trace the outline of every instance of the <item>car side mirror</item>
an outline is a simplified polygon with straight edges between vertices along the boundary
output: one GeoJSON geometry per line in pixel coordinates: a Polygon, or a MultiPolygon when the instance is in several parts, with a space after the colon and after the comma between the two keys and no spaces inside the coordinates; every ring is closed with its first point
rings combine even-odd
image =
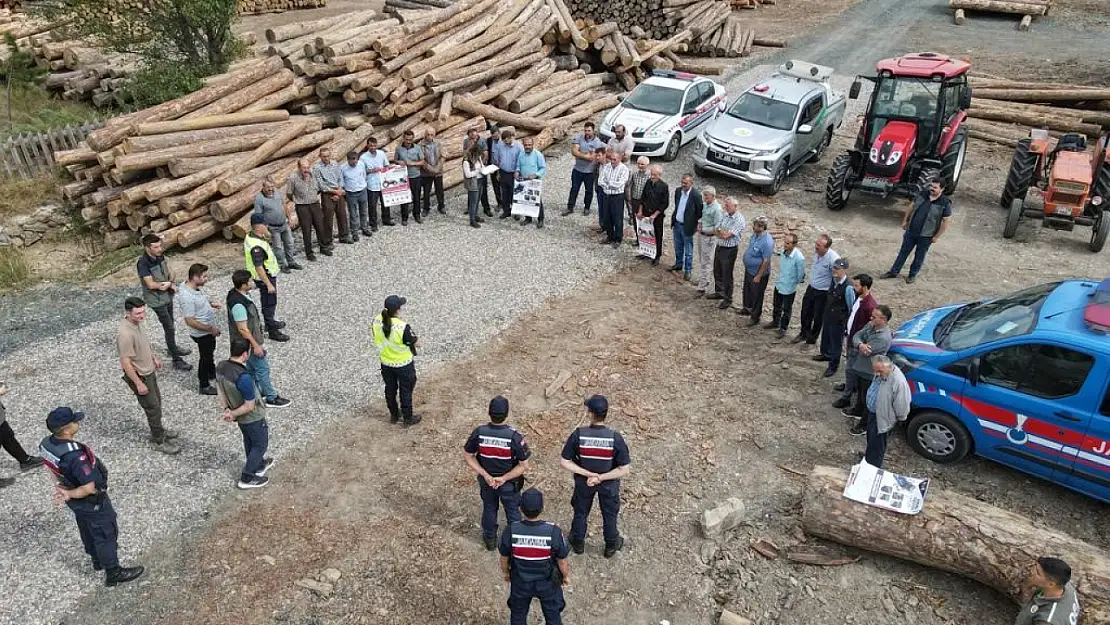
{"type": "Polygon", "coordinates": [[[619,102],[623,102],[626,98],[626,94],[622,93],[616,96],[619,102]]]}
{"type": "Polygon", "coordinates": [[[854,100],[858,98],[860,94],[862,86],[861,82],[859,80],[855,80],[851,85],[849,91],[849,98],[854,100]]]}
{"type": "Polygon", "coordinates": [[[813,127],[809,124],[802,124],[798,127],[797,132],[799,134],[809,134],[813,132],[813,127]]]}
{"type": "Polygon", "coordinates": [[[968,381],[973,385],[977,385],[980,377],[980,358],[976,357],[971,360],[968,372],[968,381]]]}
{"type": "Polygon", "coordinates": [[[969,86],[965,86],[960,95],[960,109],[965,110],[970,109],[972,102],[972,88],[969,86]]]}

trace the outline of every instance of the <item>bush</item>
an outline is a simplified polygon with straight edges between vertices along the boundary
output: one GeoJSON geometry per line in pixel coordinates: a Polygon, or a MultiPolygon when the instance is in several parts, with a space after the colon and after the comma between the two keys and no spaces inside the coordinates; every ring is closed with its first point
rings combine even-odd
{"type": "Polygon", "coordinates": [[[204,83],[202,74],[179,63],[170,63],[159,61],[146,62],[141,70],[132,75],[124,90],[128,104],[138,110],[180,97],[203,87],[204,83]]]}
{"type": "Polygon", "coordinates": [[[14,247],[0,247],[0,290],[6,290],[15,289],[26,285],[31,279],[31,268],[21,250],[14,247]]]}

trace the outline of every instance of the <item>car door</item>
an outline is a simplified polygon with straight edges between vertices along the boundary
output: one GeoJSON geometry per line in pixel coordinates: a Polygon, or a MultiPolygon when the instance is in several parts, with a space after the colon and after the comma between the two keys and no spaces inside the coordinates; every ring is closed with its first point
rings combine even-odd
{"type": "Polygon", "coordinates": [[[823,139],[822,129],[816,126],[817,121],[824,104],[823,94],[817,94],[805,102],[801,108],[801,113],[795,127],[795,131],[803,125],[809,125],[814,129],[806,134],[795,134],[791,162],[797,164],[808,160],[808,156],[817,146],[818,141],[823,139]]]}
{"type": "Polygon", "coordinates": [[[1091,378],[1101,378],[1105,387],[1101,391],[1101,399],[1088,424],[1086,432],[1068,479],[1068,485],[1075,489],[1088,495],[1110,503],[1110,372],[1104,362],[1101,375],[1092,375],[1091,378]]]}
{"type": "Polygon", "coordinates": [[[711,96],[713,92],[712,84],[708,81],[700,81],[690,86],[688,90],[683,110],[687,121],[684,127],[683,145],[690,141],[705,128],[707,122],[713,118],[712,110],[698,111],[711,96]]]}
{"type": "Polygon", "coordinates": [[[970,370],[971,382],[965,389],[968,394],[963,398],[961,419],[967,425],[978,425],[979,431],[976,437],[976,451],[981,455],[1046,479],[1065,480],[1073,465],[1076,451],[1083,439],[1091,410],[1084,408],[1083,387],[1096,360],[1091,355],[1068,347],[1035,341],[1024,341],[985,349],[972,357],[970,370]]]}

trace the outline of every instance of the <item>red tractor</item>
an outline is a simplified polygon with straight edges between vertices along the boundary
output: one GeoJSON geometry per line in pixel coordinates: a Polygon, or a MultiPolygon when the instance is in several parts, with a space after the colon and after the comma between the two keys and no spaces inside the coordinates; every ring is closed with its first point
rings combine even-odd
{"type": "Polygon", "coordinates": [[[971,89],[967,81],[969,63],[931,52],[924,52],[878,62],[876,76],[859,76],[850,88],[849,98],[858,99],[861,89],[861,79],[873,82],[874,86],[854,147],[836,158],[829,173],[826,189],[826,205],[831,210],[838,211],[845,207],[853,190],[885,197],[891,196],[914,197],[932,176],[940,175],[946,194],[954,192],[960,179],[967,149],[967,129],[964,124],[971,101],[971,89]]]}

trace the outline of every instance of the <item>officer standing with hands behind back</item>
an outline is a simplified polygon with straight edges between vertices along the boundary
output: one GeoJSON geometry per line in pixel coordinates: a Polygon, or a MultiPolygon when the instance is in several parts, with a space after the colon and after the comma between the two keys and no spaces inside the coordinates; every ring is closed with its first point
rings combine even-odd
{"type": "Polygon", "coordinates": [[[105,583],[110,587],[136,579],[144,572],[143,567],[120,567],[117,551],[118,529],[115,512],[108,496],[108,472],[106,466],[96,457],[88,446],[74,440],[79,428],[79,423],[86,416],[67,407],[60,407],[51,411],[46,420],[47,427],[52,433],[40,443],[40,450],[47,466],[58,478],[54,499],[57,503],[64,503],[74,512],[81,539],[87,554],[92,558],[94,571],[106,571],[105,583]]]}
{"type": "Polygon", "coordinates": [[[620,507],[619,480],[628,474],[630,459],[628,447],[620,434],[604,425],[608,410],[608,400],[603,395],[593,395],[585,403],[591,425],[577,428],[567,440],[562,451],[560,465],[575,474],[572,501],[574,513],[569,544],[576,554],[584,553],[588,517],[596,494],[601,508],[605,544],[604,557],[609,558],[622,548],[624,541],[617,528],[617,519],[620,507]]]}
{"type": "Polygon", "coordinates": [[[504,423],[509,413],[509,401],[501,395],[490,400],[489,409],[490,422],[475,429],[468,438],[464,447],[466,464],[477,474],[483,508],[481,523],[485,548],[491,552],[497,547],[497,515],[499,502],[503,506],[508,526],[520,520],[520,493],[531,452],[521,432],[504,423]]]}
{"type": "Polygon", "coordinates": [[[413,392],[417,380],[414,362],[415,352],[418,345],[418,337],[414,334],[410,325],[398,316],[402,306],[408,302],[405,298],[392,294],[386,298],[382,312],[375,318],[372,324],[373,342],[378,350],[381,364],[381,372],[385,386],[386,401],[391,417],[390,423],[402,422],[405,427],[415,425],[421,421],[420,415],[414,415],[412,411],[413,392]],[[400,397],[400,404],[398,407],[398,393],[400,397]]]}
{"type": "Polygon", "coordinates": [[[566,540],[561,529],[554,524],[539,519],[543,509],[543,494],[533,487],[521,494],[520,507],[525,519],[511,522],[502,535],[499,548],[501,567],[506,582],[511,584],[507,603],[510,609],[510,625],[526,625],[532,599],[539,597],[545,625],[562,625],[561,613],[565,606],[563,591],[569,584],[570,566],[566,559],[569,554],[566,540]]]}

